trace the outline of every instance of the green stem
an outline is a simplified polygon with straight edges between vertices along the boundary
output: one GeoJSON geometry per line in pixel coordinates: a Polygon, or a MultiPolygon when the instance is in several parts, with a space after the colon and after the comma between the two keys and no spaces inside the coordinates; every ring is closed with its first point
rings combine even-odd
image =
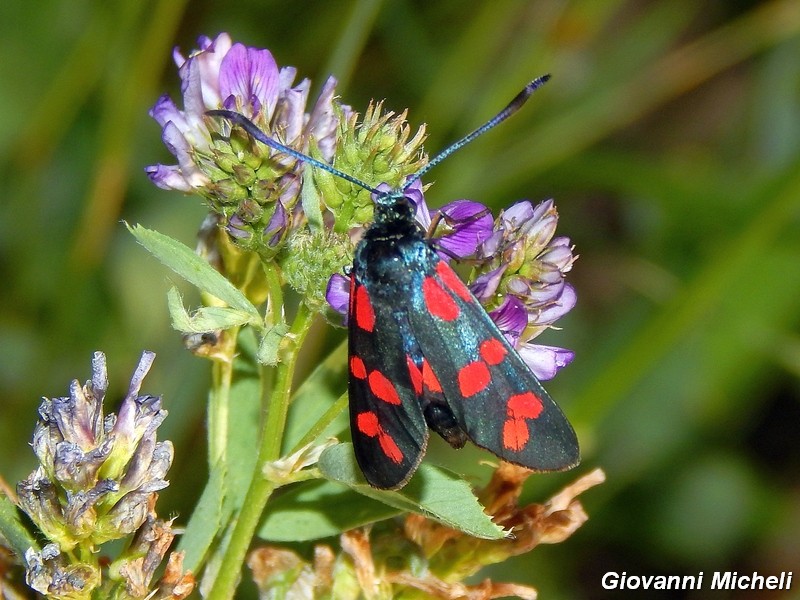
{"type": "Polygon", "coordinates": [[[233,597],[247,550],[254,535],[265,506],[276,485],[263,477],[262,468],[265,463],[273,462],[279,458],[281,446],[291,393],[292,380],[300,348],[313,320],[313,314],[301,303],[287,338],[292,341],[290,348],[286,350],[276,370],[276,378],[269,402],[269,407],[262,435],[256,467],[240,513],[237,519],[215,581],[207,597],[208,600],[227,600],[233,597]]]}
{"type": "Polygon", "coordinates": [[[224,351],[225,359],[214,360],[212,368],[212,385],[209,395],[208,418],[208,436],[209,466],[218,464],[225,459],[227,444],[229,413],[229,402],[234,366],[234,360],[238,336],[239,328],[232,328],[224,332],[224,351]]]}
{"type": "Polygon", "coordinates": [[[265,317],[265,326],[268,328],[276,324],[277,320],[282,320],[283,298],[283,291],[279,273],[277,267],[271,264],[267,264],[263,266],[267,284],[268,300],[268,304],[265,317]]]}
{"type": "Polygon", "coordinates": [[[325,413],[321,416],[301,439],[292,449],[288,454],[293,454],[312,442],[347,408],[349,400],[349,395],[346,391],[335,401],[325,413]]]}

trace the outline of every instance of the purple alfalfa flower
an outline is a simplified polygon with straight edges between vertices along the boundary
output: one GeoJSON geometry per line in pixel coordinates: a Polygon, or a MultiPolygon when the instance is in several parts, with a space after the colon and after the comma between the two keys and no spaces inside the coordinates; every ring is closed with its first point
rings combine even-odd
{"type": "Polygon", "coordinates": [[[484,262],[470,288],[479,300],[487,306],[498,306],[490,314],[538,378],[544,380],[552,378],[560,368],[572,361],[574,355],[571,351],[557,347],[534,344],[532,340],[572,309],[577,300],[574,288],[564,280],[575,259],[569,237],[554,237],[559,215],[552,200],[547,200],[534,207],[529,201],[519,202],[501,213],[492,232],[477,251],[484,262]]]}
{"type": "MultiPolygon", "coordinates": [[[[306,78],[295,86],[296,69],[292,67],[279,68],[269,50],[249,47],[233,42],[226,32],[213,39],[203,36],[198,41],[199,48],[186,57],[176,49],[173,55],[179,71],[184,106],[181,110],[169,96],[161,96],[149,113],[162,128],[162,138],[170,151],[178,160],[178,165],[153,165],[146,168],[147,174],[158,187],[183,191],[197,191],[204,195],[213,195],[217,180],[229,177],[230,161],[221,160],[212,140],[211,129],[221,126],[205,115],[208,110],[224,108],[240,112],[252,120],[268,134],[296,150],[307,152],[312,137],[325,160],[332,159],[338,120],[333,104],[336,80],[332,77],[327,80],[317,102],[309,114],[305,112],[310,82],[306,78]]],[[[288,168],[294,166],[294,160],[283,156],[288,168]]]]}
{"type": "Polygon", "coordinates": [[[326,300],[332,309],[343,317],[343,324],[346,325],[347,323],[350,289],[350,278],[340,273],[334,273],[330,278],[327,286],[325,296],[326,300]]]}
{"type": "Polygon", "coordinates": [[[433,211],[427,219],[420,219],[418,210],[417,219],[428,231],[435,244],[441,258],[446,260],[450,258],[463,259],[474,256],[481,243],[491,235],[493,222],[490,210],[480,203],[465,199],[460,199],[451,202],[433,211]]]}
{"type": "MultiPolygon", "coordinates": [[[[492,234],[493,222],[490,209],[480,203],[464,199],[456,200],[432,211],[428,208],[424,198],[423,187],[418,179],[403,190],[405,195],[415,206],[415,219],[420,227],[434,243],[441,257],[448,261],[450,258],[463,259],[473,256],[481,243],[492,234]]],[[[387,193],[393,191],[388,184],[382,183],[375,188],[380,192],[387,193]]]]}

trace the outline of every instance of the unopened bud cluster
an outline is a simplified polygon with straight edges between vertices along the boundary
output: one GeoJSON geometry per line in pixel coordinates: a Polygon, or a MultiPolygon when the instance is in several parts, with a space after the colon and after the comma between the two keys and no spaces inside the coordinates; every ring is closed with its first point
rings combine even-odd
{"type": "MultiPolygon", "coordinates": [[[[407,176],[414,174],[427,163],[427,155],[423,153],[422,145],[426,137],[424,124],[411,138],[411,129],[406,120],[407,110],[399,114],[384,112],[382,102],[370,104],[360,120],[358,114],[352,113],[340,122],[333,164],[336,168],[370,185],[387,184],[391,188],[401,188],[407,176]]],[[[334,215],[336,220],[334,228],[338,231],[346,231],[353,227],[362,226],[372,221],[373,201],[370,192],[324,170],[316,169],[312,172],[315,184],[321,192],[325,205],[334,215]]]]}

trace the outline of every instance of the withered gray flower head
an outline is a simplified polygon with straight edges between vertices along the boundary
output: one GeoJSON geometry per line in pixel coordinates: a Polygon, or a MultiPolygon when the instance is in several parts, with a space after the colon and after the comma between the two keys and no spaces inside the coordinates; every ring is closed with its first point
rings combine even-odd
{"type": "Polygon", "coordinates": [[[100,571],[93,565],[83,563],[73,564],[68,564],[60,550],[57,544],[48,544],[40,551],[36,551],[32,548],[27,551],[25,556],[26,570],[26,581],[30,587],[49,598],[64,599],[78,599],[90,597],[91,592],[100,583],[100,571]]]}
{"type": "Polygon", "coordinates": [[[173,458],[172,443],[156,441],[156,430],[168,413],[161,408],[161,397],[139,394],[142,383],[155,357],[151,351],[143,353],[118,414],[103,415],[103,403],[108,385],[105,355],[96,351],[92,361],[92,378],[83,385],[73,380],[67,396],[43,400],[39,410],[40,419],[35,428],[32,446],[40,464],[32,474],[18,485],[20,506],[50,541],[58,543],[62,550],[69,551],[78,544],[91,546],[132,533],[143,523],[155,499],[155,493],[169,484],[164,478],[173,458]]]}

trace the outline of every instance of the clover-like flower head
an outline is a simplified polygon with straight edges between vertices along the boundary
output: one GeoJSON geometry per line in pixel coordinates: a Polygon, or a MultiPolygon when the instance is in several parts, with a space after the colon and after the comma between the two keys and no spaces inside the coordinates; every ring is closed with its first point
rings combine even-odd
{"type": "Polygon", "coordinates": [[[255,143],[244,134],[223,121],[206,116],[206,111],[222,108],[239,112],[251,119],[269,136],[295,150],[307,153],[313,148],[324,160],[331,160],[335,149],[340,114],[348,114],[349,109],[334,104],[336,80],[329,77],[310,111],[306,113],[310,83],[308,78],[294,84],[297,72],[294,67],[279,68],[270,51],[232,42],[229,34],[223,33],[213,39],[201,36],[198,49],[185,56],[176,50],[174,56],[179,72],[184,106],[181,110],[168,95],[162,96],[149,112],[162,128],[162,140],[177,160],[177,165],[152,165],[145,170],[153,182],[161,188],[197,193],[204,197],[214,212],[222,215],[225,229],[240,246],[267,254],[278,250],[293,222],[293,210],[299,199],[303,166],[293,158],[255,143]]]}

